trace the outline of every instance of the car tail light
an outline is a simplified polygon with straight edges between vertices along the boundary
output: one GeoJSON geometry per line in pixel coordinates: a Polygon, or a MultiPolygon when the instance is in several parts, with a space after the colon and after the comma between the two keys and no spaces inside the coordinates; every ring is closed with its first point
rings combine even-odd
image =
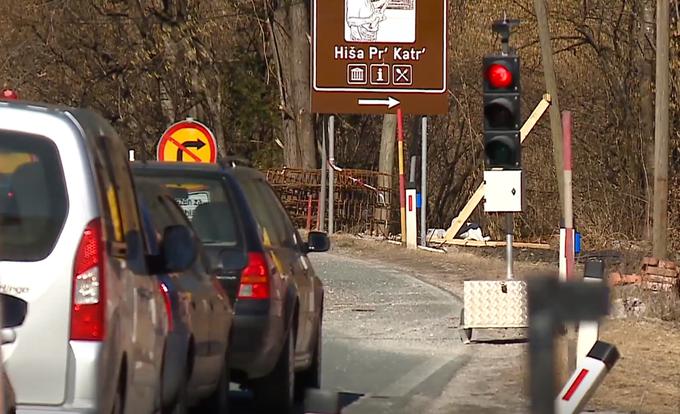
{"type": "Polygon", "coordinates": [[[269,299],[270,295],[269,288],[269,270],[268,263],[264,254],[252,252],[248,254],[248,263],[242,272],[238,296],[239,299],[269,299]]]}
{"type": "Polygon", "coordinates": [[[71,340],[99,341],[103,340],[105,332],[105,285],[103,259],[104,255],[100,219],[94,219],[86,226],[79,244],[75,259],[73,281],[71,329],[70,336],[71,340]]]}
{"type": "Polygon", "coordinates": [[[173,323],[172,307],[171,302],[169,295],[169,291],[167,285],[162,282],[159,282],[160,289],[164,302],[167,317],[168,321],[168,331],[172,331],[174,326],[173,323]]]}
{"type": "Polygon", "coordinates": [[[18,100],[18,95],[15,90],[9,89],[4,89],[1,94],[1,98],[5,100],[18,100]]]}

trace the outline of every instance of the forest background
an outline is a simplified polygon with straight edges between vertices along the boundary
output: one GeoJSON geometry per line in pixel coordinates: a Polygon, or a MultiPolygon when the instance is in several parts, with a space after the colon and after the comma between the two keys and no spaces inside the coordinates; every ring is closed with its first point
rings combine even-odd
{"type": "MultiPolygon", "coordinates": [[[[102,113],[128,141],[129,147],[152,159],[159,136],[172,122],[190,116],[207,124],[216,135],[222,154],[236,154],[249,158],[259,167],[318,168],[322,118],[309,112],[309,0],[0,0],[0,85],[18,90],[23,99],[90,107],[102,113]]],[[[648,241],[651,231],[654,138],[655,0],[556,0],[548,2],[550,23],[561,109],[572,111],[574,120],[574,192],[575,222],[588,246],[606,246],[618,241],[648,241]]],[[[522,59],[523,114],[526,118],[546,91],[533,0],[449,0],[449,114],[430,118],[428,196],[429,227],[446,228],[479,184],[483,170],[481,124],[481,61],[483,54],[500,49],[499,39],[490,31],[491,22],[505,13],[522,21],[512,40],[522,59]]],[[[516,218],[517,235],[526,240],[545,240],[556,233],[560,209],[547,114],[524,144],[523,163],[527,176],[527,211],[516,218]]],[[[669,250],[680,250],[680,13],[678,0],[671,0],[671,120],[669,186],[669,250]]],[[[335,158],[342,167],[378,170],[383,117],[340,114],[337,118],[335,158]]],[[[405,117],[407,155],[419,155],[419,117],[405,117]]],[[[477,213],[475,218],[500,237],[494,222],[477,213]]]]}

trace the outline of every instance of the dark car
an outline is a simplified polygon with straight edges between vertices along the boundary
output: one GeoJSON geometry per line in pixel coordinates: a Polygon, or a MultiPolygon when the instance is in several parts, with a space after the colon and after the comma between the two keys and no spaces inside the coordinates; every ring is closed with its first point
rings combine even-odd
{"type": "Polygon", "coordinates": [[[234,163],[218,164],[133,162],[133,171],[139,181],[153,182],[175,192],[175,199],[190,219],[205,248],[213,266],[220,270],[218,278],[231,297],[236,298],[233,346],[231,350],[232,380],[254,390],[256,404],[267,411],[282,413],[291,409],[296,396],[301,397],[306,388],[320,387],[322,318],[324,289],[307,256],[307,252],[328,251],[329,241],[325,233],[311,232],[307,243],[302,240],[275,193],[257,170],[234,163]]]}
{"type": "MultiPolygon", "coordinates": [[[[197,255],[194,264],[185,272],[157,275],[159,284],[164,296],[169,327],[164,356],[162,378],[162,402],[163,412],[178,414],[187,412],[187,407],[201,405],[201,412],[226,414],[228,410],[229,374],[228,350],[233,320],[233,308],[225,292],[214,275],[210,274],[207,258],[193,230],[191,235],[196,239],[197,255]]],[[[159,254],[159,239],[164,229],[176,225],[191,227],[186,217],[173,199],[163,194],[161,187],[142,182],[136,184],[141,206],[144,229],[150,251],[159,254]]]]}

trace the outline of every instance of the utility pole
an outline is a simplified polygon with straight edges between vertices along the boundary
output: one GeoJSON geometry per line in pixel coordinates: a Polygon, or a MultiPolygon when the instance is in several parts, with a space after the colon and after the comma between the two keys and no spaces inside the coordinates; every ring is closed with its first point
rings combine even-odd
{"type": "Polygon", "coordinates": [[[427,116],[423,116],[421,119],[421,211],[420,224],[421,246],[427,246],[427,167],[427,116]]]}
{"type": "Polygon", "coordinates": [[[326,128],[327,122],[325,115],[322,119],[322,134],[321,157],[321,189],[319,195],[317,231],[325,231],[326,226],[325,219],[326,206],[327,184],[327,172],[328,168],[327,155],[327,146],[326,142],[327,130],[326,128]]]}
{"type": "Polygon", "coordinates": [[[655,141],[654,195],[653,206],[653,255],[663,259],[667,254],[667,231],[669,140],[669,102],[670,98],[669,89],[669,44],[670,6],[668,0],[657,0],[657,13],[656,20],[657,24],[656,43],[656,88],[655,141]]]}
{"type": "Polygon", "coordinates": [[[561,207],[564,203],[564,184],[561,172],[563,171],[563,143],[561,119],[561,115],[558,97],[557,83],[554,68],[553,52],[551,44],[551,37],[545,0],[534,0],[535,10],[537,19],[542,56],[542,61],[547,92],[551,98],[551,105],[549,109],[551,130],[553,146],[553,155],[558,186],[559,194],[559,204],[561,207]]]}
{"type": "MultiPolygon", "coordinates": [[[[562,173],[564,168],[563,161],[563,140],[562,121],[558,97],[557,82],[554,67],[553,52],[552,48],[547,9],[545,0],[534,0],[534,4],[537,20],[546,88],[551,100],[551,104],[549,109],[554,162],[559,194],[559,204],[564,209],[565,195],[564,177],[562,173]]],[[[568,329],[562,335],[558,335],[555,342],[556,378],[558,387],[555,391],[556,394],[569,378],[571,370],[569,364],[570,345],[569,336],[573,335],[573,329],[568,329]]],[[[565,217],[565,211],[562,211],[561,217],[565,217]]]]}
{"type": "Polygon", "coordinates": [[[334,115],[329,115],[327,127],[328,128],[329,148],[329,156],[330,168],[328,169],[329,175],[329,188],[328,201],[329,205],[328,216],[328,235],[334,235],[335,224],[334,220],[335,216],[334,214],[335,200],[334,198],[335,194],[335,178],[334,174],[335,158],[334,160],[335,142],[334,140],[335,136],[335,119],[334,115]]]}
{"type": "Polygon", "coordinates": [[[641,50],[638,56],[639,61],[638,66],[640,73],[640,88],[641,106],[640,110],[641,128],[641,152],[644,158],[645,182],[645,198],[647,202],[644,220],[644,239],[652,242],[653,234],[652,228],[653,224],[654,152],[654,94],[653,90],[654,74],[654,49],[653,45],[655,33],[654,25],[655,17],[655,0],[642,0],[636,14],[640,16],[640,24],[638,37],[641,50]]]}

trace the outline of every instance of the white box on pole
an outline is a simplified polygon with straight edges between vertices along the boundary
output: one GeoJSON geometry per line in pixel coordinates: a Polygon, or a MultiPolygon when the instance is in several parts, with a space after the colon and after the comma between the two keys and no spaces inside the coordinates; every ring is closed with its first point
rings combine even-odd
{"type": "Polygon", "coordinates": [[[522,170],[488,170],[484,172],[485,193],[484,200],[484,212],[523,212],[525,205],[523,174],[522,170]]]}
{"type": "Polygon", "coordinates": [[[406,244],[408,249],[417,249],[417,217],[416,194],[416,189],[409,188],[405,190],[406,202],[406,244]]]}

